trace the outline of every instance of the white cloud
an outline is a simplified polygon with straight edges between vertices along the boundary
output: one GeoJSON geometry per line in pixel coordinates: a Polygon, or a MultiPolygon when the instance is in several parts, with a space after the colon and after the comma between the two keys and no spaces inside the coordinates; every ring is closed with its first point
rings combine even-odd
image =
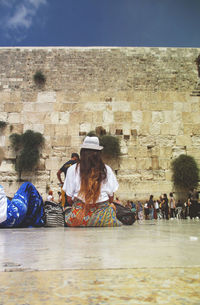
{"type": "MultiPolygon", "coordinates": [[[[3,6],[6,11],[4,16],[0,23],[0,27],[7,31],[7,34],[11,35],[11,31],[17,31],[17,33],[20,37],[24,37],[25,33],[19,33],[19,31],[26,31],[33,25],[33,21],[37,15],[40,7],[47,4],[47,0],[0,0],[0,6],[3,6]]],[[[13,32],[13,37],[16,37],[13,32]]]]}
{"type": "Polygon", "coordinates": [[[15,28],[22,27],[29,28],[31,26],[32,22],[32,16],[31,11],[29,11],[23,4],[22,6],[17,8],[12,17],[8,18],[7,23],[7,27],[10,28],[15,28]]]}

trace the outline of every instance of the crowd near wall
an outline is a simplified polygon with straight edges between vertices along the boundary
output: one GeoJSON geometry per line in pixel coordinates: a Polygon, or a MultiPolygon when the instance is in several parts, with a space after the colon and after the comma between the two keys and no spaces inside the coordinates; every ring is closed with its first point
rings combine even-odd
{"type": "Polygon", "coordinates": [[[13,133],[22,133],[29,129],[42,133],[45,138],[45,146],[41,152],[40,162],[37,169],[33,172],[21,174],[24,180],[32,180],[44,197],[49,186],[55,191],[59,190],[56,174],[59,168],[70,158],[71,152],[79,152],[79,148],[86,134],[98,126],[102,126],[108,132],[120,138],[121,154],[119,160],[107,160],[116,173],[120,185],[117,195],[122,199],[146,199],[151,193],[158,197],[161,193],[173,191],[170,166],[171,160],[181,154],[187,154],[193,156],[200,166],[200,95],[198,83],[199,79],[197,67],[195,61],[200,53],[200,49],[178,48],[92,47],[88,48],[51,47],[35,48],[26,48],[0,48],[0,120],[7,123],[6,128],[0,130],[0,145],[5,148],[6,157],[1,167],[0,182],[11,197],[21,183],[16,180],[18,176],[15,170],[15,154],[11,147],[9,136],[13,133]],[[41,70],[46,78],[46,83],[41,87],[34,83],[33,76],[37,70],[41,70]]]}

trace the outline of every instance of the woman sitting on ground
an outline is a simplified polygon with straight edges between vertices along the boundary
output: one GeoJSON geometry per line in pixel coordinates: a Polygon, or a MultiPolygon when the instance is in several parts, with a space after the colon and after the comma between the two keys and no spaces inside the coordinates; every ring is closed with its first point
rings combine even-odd
{"type": "Polygon", "coordinates": [[[85,227],[94,226],[109,226],[113,227],[121,225],[121,223],[116,217],[114,206],[112,205],[114,194],[118,187],[118,183],[114,174],[109,166],[104,164],[101,157],[101,151],[103,147],[99,145],[99,139],[96,137],[89,137],[87,136],[84,141],[80,153],[80,160],[78,163],[73,165],[68,169],[66,178],[64,184],[63,189],[66,193],[68,202],[73,205],[71,210],[65,216],[65,221],[67,226],[81,226],[85,227]]]}
{"type": "MultiPolygon", "coordinates": [[[[0,184],[0,228],[21,227],[25,227],[32,226],[39,227],[44,225],[43,214],[44,214],[42,197],[40,195],[34,185],[29,182],[23,183],[14,196],[12,200],[9,200],[6,195],[2,186],[0,184]]],[[[0,165],[4,156],[3,150],[0,147],[0,165]]]]}

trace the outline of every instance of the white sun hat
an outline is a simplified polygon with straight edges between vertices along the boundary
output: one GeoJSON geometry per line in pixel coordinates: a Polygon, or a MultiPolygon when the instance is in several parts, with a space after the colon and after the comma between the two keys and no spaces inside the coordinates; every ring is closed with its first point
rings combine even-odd
{"type": "Polygon", "coordinates": [[[84,140],[83,145],[82,143],[81,148],[87,149],[98,150],[102,150],[103,148],[104,147],[99,145],[99,141],[98,137],[93,136],[93,137],[86,136],[86,138],[84,140]]]}

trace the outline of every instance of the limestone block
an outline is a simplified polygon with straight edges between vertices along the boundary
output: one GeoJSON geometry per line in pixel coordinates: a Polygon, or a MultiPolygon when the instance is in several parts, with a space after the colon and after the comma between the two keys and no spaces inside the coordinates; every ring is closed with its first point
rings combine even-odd
{"type": "Polygon", "coordinates": [[[149,133],[152,135],[159,135],[161,132],[161,124],[159,123],[152,123],[149,127],[149,133]]]}
{"type": "Polygon", "coordinates": [[[126,154],[124,155],[128,154],[128,148],[127,144],[125,140],[121,140],[120,142],[120,146],[121,154],[126,154]]]}
{"type": "Polygon", "coordinates": [[[142,173],[142,180],[153,180],[153,171],[151,170],[143,170],[142,173]]]}
{"type": "Polygon", "coordinates": [[[91,102],[84,103],[83,108],[83,110],[88,111],[105,111],[107,107],[107,103],[105,102],[96,102],[93,101],[91,102]]]}
{"type": "Polygon", "coordinates": [[[62,124],[68,124],[69,123],[69,119],[70,115],[69,112],[60,112],[59,115],[59,123],[62,124]]]}
{"type": "Polygon", "coordinates": [[[200,110],[200,103],[198,102],[199,103],[195,102],[194,102],[192,103],[191,104],[191,111],[194,112],[198,112],[199,114],[200,110]]]}
{"type": "Polygon", "coordinates": [[[141,124],[143,119],[143,115],[142,111],[138,110],[139,111],[132,111],[132,122],[134,122],[140,124],[141,124]]]}
{"type": "MultiPolygon", "coordinates": [[[[172,174],[171,170],[167,170],[166,169],[165,174],[166,181],[172,181],[172,174]]],[[[172,189],[172,188],[171,187],[171,189],[172,189]]],[[[170,191],[171,191],[171,190],[170,189],[170,191]]]]}
{"type": "Polygon", "coordinates": [[[164,121],[164,116],[163,112],[159,111],[152,111],[152,123],[163,123],[164,121]]]}
{"type": "Polygon", "coordinates": [[[160,158],[165,158],[163,159],[168,158],[170,159],[172,155],[172,147],[168,146],[170,147],[162,147],[161,145],[160,150],[160,158]]]}
{"type": "Polygon", "coordinates": [[[179,101],[173,103],[173,107],[174,111],[183,112],[190,112],[192,108],[190,103],[188,101],[187,103],[183,102],[177,102],[179,101]]]}
{"type": "Polygon", "coordinates": [[[183,135],[184,131],[183,125],[182,122],[177,121],[175,122],[170,124],[170,130],[169,134],[172,135],[183,135]]]}
{"type": "Polygon", "coordinates": [[[182,117],[183,123],[191,124],[194,123],[192,117],[192,113],[188,112],[182,112],[182,117]]]}
{"type": "Polygon", "coordinates": [[[113,102],[111,103],[112,109],[115,112],[119,112],[119,111],[123,112],[127,112],[131,111],[131,106],[129,102],[125,101],[116,101],[118,102],[113,102]]]}
{"type": "Polygon", "coordinates": [[[131,121],[131,112],[121,112],[117,111],[119,112],[114,112],[114,121],[117,122],[127,122],[131,121]]]}
{"type": "Polygon", "coordinates": [[[23,115],[22,117],[21,113],[8,113],[8,120],[9,124],[15,124],[19,123],[17,124],[23,123],[23,115]]]}
{"type": "MultiPolygon", "coordinates": [[[[195,146],[199,146],[200,149],[200,135],[194,135],[196,136],[192,136],[190,139],[192,140],[192,145],[195,146]]],[[[189,146],[189,145],[190,144],[186,145],[189,146]]]]}
{"type": "Polygon", "coordinates": [[[134,102],[130,102],[130,111],[138,111],[142,109],[143,109],[141,103],[142,102],[137,101],[139,102],[135,101],[134,102]]]}
{"type": "Polygon", "coordinates": [[[141,146],[145,146],[145,150],[147,151],[147,147],[150,146],[154,146],[156,142],[156,138],[155,137],[151,135],[146,135],[148,136],[139,136],[139,143],[141,146]]]}
{"type": "Polygon", "coordinates": [[[116,122],[116,120],[115,113],[114,116],[112,111],[105,110],[107,111],[103,111],[103,123],[110,124],[114,123],[114,118],[116,122]]]}
{"type": "Polygon", "coordinates": [[[48,123],[57,124],[59,123],[59,116],[60,118],[59,112],[52,112],[50,115],[50,122],[48,123]]]}
{"type": "Polygon", "coordinates": [[[183,131],[185,135],[192,135],[193,133],[193,129],[194,127],[194,131],[197,132],[198,132],[198,129],[196,129],[196,127],[199,128],[197,127],[198,125],[199,124],[184,123],[183,126],[183,131]]]}
{"type": "Polygon", "coordinates": [[[168,146],[171,147],[175,144],[175,137],[173,136],[157,136],[155,139],[155,141],[156,145],[160,145],[160,147],[168,146]]]}
{"type": "Polygon", "coordinates": [[[160,111],[161,110],[161,106],[160,105],[158,102],[150,102],[149,105],[148,110],[153,111],[160,111]]]}
{"type": "Polygon", "coordinates": [[[87,122],[92,122],[93,113],[91,112],[85,112],[82,111],[78,112],[74,112],[70,113],[69,119],[69,123],[70,125],[82,123],[87,122]]]}
{"type": "Polygon", "coordinates": [[[163,135],[169,135],[170,133],[171,127],[170,123],[164,123],[166,124],[161,124],[160,129],[160,134],[163,135]]]}
{"type": "MultiPolygon", "coordinates": [[[[200,124],[193,124],[192,127],[192,134],[195,135],[199,135],[200,133],[200,124]]],[[[191,124],[190,127],[191,129],[191,124]]]]}
{"type": "Polygon", "coordinates": [[[33,124],[33,127],[31,129],[36,132],[41,132],[39,133],[44,134],[44,124],[33,124]]]}
{"type": "Polygon", "coordinates": [[[158,156],[153,155],[151,158],[151,168],[154,170],[158,170],[159,168],[159,160],[158,156]]]}
{"type": "Polygon", "coordinates": [[[41,171],[46,169],[45,159],[44,161],[44,159],[40,159],[38,165],[37,164],[37,169],[41,171]]]}
{"type": "Polygon", "coordinates": [[[54,104],[52,103],[45,102],[47,103],[35,103],[34,107],[34,111],[39,112],[37,113],[42,112],[54,112],[54,104]]]}
{"type": "Polygon", "coordinates": [[[11,91],[10,96],[10,102],[21,102],[21,91],[11,91]]]}
{"type": "Polygon", "coordinates": [[[176,140],[176,144],[179,146],[187,146],[187,147],[191,145],[191,137],[188,135],[177,135],[176,140]]]}
{"type": "Polygon", "coordinates": [[[33,102],[24,102],[23,105],[22,110],[23,108],[23,112],[35,112],[36,110],[35,105],[37,104],[33,102]]]}
{"type": "Polygon", "coordinates": [[[55,146],[71,146],[71,136],[63,136],[57,135],[53,137],[52,140],[52,145],[55,146]]]}
{"type": "Polygon", "coordinates": [[[41,91],[43,92],[38,92],[37,101],[39,103],[52,103],[56,102],[56,92],[54,91],[41,91]]]}
{"type": "Polygon", "coordinates": [[[158,180],[159,182],[163,180],[165,181],[165,171],[163,170],[154,170],[153,173],[153,180],[157,182],[158,180]]]}
{"type": "Polygon", "coordinates": [[[159,158],[159,166],[161,169],[168,170],[170,168],[171,160],[172,159],[169,159],[159,158]]]}
{"type": "Polygon", "coordinates": [[[196,159],[199,159],[199,147],[191,146],[193,147],[187,148],[187,155],[191,155],[192,156],[196,159]]]}
{"type": "MultiPolygon", "coordinates": [[[[44,124],[44,132],[45,136],[49,136],[52,137],[58,133],[55,131],[55,126],[58,126],[54,124],[44,124]]],[[[62,129],[63,124],[61,127],[62,129]]]]}
{"type": "Polygon", "coordinates": [[[46,113],[45,115],[45,113],[31,112],[27,112],[27,114],[26,112],[24,116],[23,114],[22,120],[22,124],[24,121],[24,124],[37,124],[39,122],[45,122],[46,113]]]}
{"type": "Polygon", "coordinates": [[[11,96],[10,92],[6,91],[0,91],[0,100],[1,104],[9,102],[8,103],[11,101],[10,94],[11,96]]]}
{"type": "Polygon", "coordinates": [[[4,111],[7,112],[21,112],[22,110],[22,103],[6,103],[5,106],[4,111]]]}
{"type": "Polygon", "coordinates": [[[0,147],[4,147],[6,143],[5,139],[6,141],[6,139],[4,135],[0,135],[0,147]]]}
{"type": "MultiPolygon", "coordinates": [[[[92,122],[96,124],[96,126],[101,125],[103,122],[103,112],[99,111],[95,112],[93,112],[92,118],[92,122]]],[[[104,127],[105,129],[105,126],[104,127]]],[[[109,131],[109,128],[108,129],[109,131]]]]}
{"type": "Polygon", "coordinates": [[[73,106],[78,104],[76,103],[66,102],[60,103],[62,102],[58,103],[59,102],[53,104],[53,110],[57,112],[69,112],[74,111],[74,110],[73,106]]]}
{"type": "Polygon", "coordinates": [[[79,135],[79,122],[77,121],[76,123],[72,124],[70,123],[68,126],[68,134],[72,136],[76,136],[79,135]]]}
{"type": "Polygon", "coordinates": [[[136,170],[136,166],[137,167],[135,158],[125,157],[121,158],[120,159],[120,170],[126,170],[124,169],[132,170],[132,169],[136,170]]]}
{"type": "Polygon", "coordinates": [[[136,160],[137,170],[143,170],[150,169],[152,164],[151,163],[151,162],[150,158],[140,158],[138,156],[136,160]]]}
{"type": "Polygon", "coordinates": [[[56,157],[51,157],[50,159],[46,159],[45,162],[45,166],[46,170],[49,170],[56,171],[56,173],[61,166],[60,165],[60,158],[56,157]]]}
{"type": "Polygon", "coordinates": [[[23,133],[23,126],[25,125],[21,124],[13,124],[8,127],[10,128],[6,128],[6,135],[8,136],[12,133],[23,133]]]}
{"type": "Polygon", "coordinates": [[[91,123],[89,123],[85,122],[87,123],[82,123],[78,126],[80,126],[79,130],[81,131],[79,132],[84,132],[89,133],[87,132],[91,131],[91,123]]]}
{"type": "Polygon", "coordinates": [[[34,102],[36,102],[37,98],[38,91],[37,93],[37,91],[33,91],[25,90],[21,92],[21,101],[25,103],[34,102]]]}
{"type": "Polygon", "coordinates": [[[186,147],[184,146],[175,146],[174,148],[173,146],[172,153],[172,157],[173,159],[178,157],[183,154],[186,154],[186,147]]]}
{"type": "Polygon", "coordinates": [[[68,129],[69,125],[67,124],[53,124],[52,132],[54,132],[55,136],[59,135],[63,135],[64,136],[69,135],[68,129]]]}

